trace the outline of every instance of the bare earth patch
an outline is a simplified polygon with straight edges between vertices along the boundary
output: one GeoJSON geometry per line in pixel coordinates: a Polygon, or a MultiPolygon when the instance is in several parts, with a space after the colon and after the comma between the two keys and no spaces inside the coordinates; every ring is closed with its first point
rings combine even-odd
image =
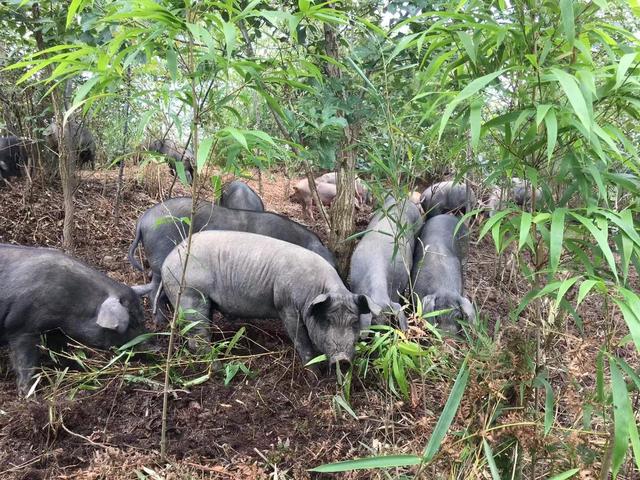
{"type": "MultiPolygon", "coordinates": [[[[214,339],[230,339],[241,325],[248,331],[236,350],[253,374],[249,376],[240,374],[226,387],[222,372],[200,385],[175,391],[170,397],[169,463],[159,464],[161,393],[156,386],[133,380],[135,371],[106,377],[100,389],[81,391],[72,399],[40,391],[36,401],[19,399],[5,350],[0,353],[0,479],[74,478],[99,479],[135,478],[136,472],[168,478],[233,478],[250,479],[283,478],[330,478],[311,474],[306,470],[323,463],[385,453],[420,453],[426,444],[445,403],[456,373],[455,364],[465,353],[465,344],[446,342],[442,347],[442,358],[453,364],[439,366],[439,374],[412,381],[410,400],[403,401],[391,395],[383,384],[374,384],[370,379],[354,380],[350,402],[358,419],[333,408],[332,398],[339,390],[333,377],[316,379],[301,367],[283,327],[276,321],[231,321],[223,319],[216,322],[214,339]]],[[[489,237],[471,245],[465,286],[492,330],[498,320],[502,325],[492,348],[487,348],[486,361],[472,364],[469,385],[451,432],[481,432],[498,403],[515,405],[517,394],[511,387],[527,377],[527,350],[536,339],[534,326],[524,318],[513,324],[508,317],[526,291],[526,284],[503,259],[499,261],[489,237]]],[[[591,444],[601,449],[606,431],[594,422],[592,436],[570,431],[581,426],[583,402],[595,385],[595,358],[604,342],[626,335],[626,328],[618,315],[602,315],[602,305],[588,300],[581,308],[585,333],[581,335],[572,324],[557,334],[544,362],[557,399],[556,424],[568,430],[555,430],[543,440],[541,430],[522,421],[522,410],[515,409],[499,418],[498,425],[512,425],[485,433],[490,441],[516,436],[524,447],[537,443],[570,442],[577,448],[591,444]]],[[[129,168],[119,218],[114,215],[116,171],[83,172],[83,181],[76,195],[77,247],[74,254],[92,266],[127,284],[143,283],[146,279],[129,265],[125,257],[139,214],[155,203],[139,180],[136,167],[129,168]]],[[[28,192],[24,181],[0,188],[0,243],[60,247],[63,215],[61,191],[36,185],[28,192]]],[[[261,193],[267,208],[307,225],[326,240],[326,232],[319,220],[311,224],[303,218],[301,206],[288,202],[288,180],[280,174],[264,173],[261,193]]],[[[460,436],[449,435],[435,464],[426,471],[424,479],[466,469],[468,478],[488,473],[485,467],[462,459],[460,436]]],[[[547,452],[546,466],[555,472],[566,465],[567,459],[547,452]]],[[[380,473],[354,472],[338,478],[384,478],[380,473]]],[[[172,179],[166,172],[159,187],[153,191],[167,191],[172,179]]],[[[638,362],[632,347],[620,353],[634,365],[638,362]]],[[[364,229],[370,211],[358,212],[358,227],[364,229]]],[[[189,193],[177,184],[173,196],[189,193]]],[[[146,361],[134,360],[132,370],[146,361]]],[[[255,178],[247,183],[259,190],[255,178]]],[[[580,465],[585,473],[593,467],[580,465]]],[[[470,443],[480,445],[480,436],[470,443]]]]}

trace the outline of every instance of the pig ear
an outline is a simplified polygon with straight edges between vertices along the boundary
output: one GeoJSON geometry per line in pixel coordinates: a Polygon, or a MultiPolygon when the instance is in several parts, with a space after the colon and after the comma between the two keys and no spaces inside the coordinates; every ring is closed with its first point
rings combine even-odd
{"type": "Polygon", "coordinates": [[[359,311],[360,315],[372,313],[375,317],[381,313],[381,307],[371,300],[368,296],[364,295],[355,295],[354,299],[359,311]]]}
{"type": "Polygon", "coordinates": [[[311,316],[315,316],[327,310],[331,302],[331,297],[327,294],[321,294],[316,296],[309,305],[307,309],[307,315],[311,316]]]}
{"type": "Polygon", "coordinates": [[[364,330],[370,327],[372,323],[372,316],[369,312],[369,314],[363,314],[359,315],[360,327],[363,331],[364,330]]]}
{"type": "Polygon", "coordinates": [[[423,312],[431,312],[435,310],[435,302],[436,296],[432,294],[431,294],[424,296],[422,300],[422,308],[423,312]]]}
{"type": "Polygon", "coordinates": [[[122,333],[128,328],[129,322],[129,314],[127,310],[120,302],[118,298],[114,297],[108,297],[102,304],[98,312],[96,323],[101,327],[109,330],[113,330],[122,333]]]}
{"type": "Polygon", "coordinates": [[[470,324],[475,324],[476,320],[476,315],[475,310],[472,303],[468,299],[464,297],[460,297],[459,302],[458,302],[461,309],[470,324]]]}

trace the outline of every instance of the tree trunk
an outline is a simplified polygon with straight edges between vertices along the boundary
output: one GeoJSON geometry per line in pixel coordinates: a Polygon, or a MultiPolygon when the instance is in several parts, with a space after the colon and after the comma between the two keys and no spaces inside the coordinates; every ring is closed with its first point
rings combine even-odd
{"type": "MultiPolygon", "coordinates": [[[[73,249],[75,224],[74,217],[74,193],[76,184],[75,165],[75,161],[71,157],[65,137],[65,133],[66,127],[62,124],[64,112],[63,98],[64,92],[60,92],[59,88],[54,88],[51,94],[52,105],[54,112],[56,122],[60,128],[58,128],[58,164],[63,192],[64,215],[63,228],[63,249],[68,250],[73,249]]],[[[42,51],[46,49],[41,29],[37,27],[34,31],[34,36],[38,49],[42,51]]],[[[37,2],[32,5],[32,12],[34,24],[39,24],[40,16],[40,10],[37,2]]],[[[46,69],[48,75],[50,76],[52,72],[50,65],[46,69]]]]}
{"type": "MultiPolygon", "coordinates": [[[[357,128],[353,125],[348,125],[344,130],[345,137],[337,153],[336,164],[336,187],[337,193],[330,211],[330,224],[329,247],[336,257],[338,272],[343,279],[348,275],[350,259],[353,248],[353,242],[348,242],[344,240],[354,233],[355,166],[356,155],[353,147],[357,133],[357,128]]],[[[326,23],[324,27],[326,53],[328,57],[339,59],[337,36],[335,29],[326,23]]],[[[327,61],[326,70],[328,77],[338,78],[342,75],[337,65],[327,61]]]]}
{"type": "MultiPolygon", "coordinates": [[[[122,147],[120,153],[123,157],[127,148],[129,133],[130,99],[130,70],[128,67],[126,74],[126,99],[125,114],[123,132],[122,147]]],[[[122,194],[124,179],[124,171],[125,163],[124,158],[122,158],[118,163],[119,167],[118,174],[114,215],[117,221],[119,219],[120,209],[120,205],[122,194]]]]}

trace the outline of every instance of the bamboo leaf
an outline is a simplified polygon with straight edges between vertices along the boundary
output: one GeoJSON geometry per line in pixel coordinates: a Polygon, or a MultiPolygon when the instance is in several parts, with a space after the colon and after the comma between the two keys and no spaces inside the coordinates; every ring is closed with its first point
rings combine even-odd
{"type": "Polygon", "coordinates": [[[557,120],[555,112],[552,107],[546,114],[544,118],[547,134],[547,156],[549,161],[550,161],[554,151],[557,140],[557,120]]]}
{"type": "Polygon", "coordinates": [[[629,53],[622,56],[618,65],[616,73],[616,82],[614,88],[615,89],[619,88],[625,80],[628,71],[636,56],[636,53],[629,53]]]}
{"type": "Polygon", "coordinates": [[[615,478],[623,463],[628,448],[629,432],[629,423],[635,421],[629,400],[625,381],[614,359],[610,357],[609,362],[611,377],[611,381],[614,410],[614,441],[612,453],[611,468],[613,478],[615,478]]]}
{"type": "Polygon", "coordinates": [[[233,127],[226,127],[223,131],[228,133],[241,145],[246,149],[248,150],[248,144],[245,136],[244,133],[237,129],[233,127]]]}
{"type": "Polygon", "coordinates": [[[507,70],[508,69],[502,69],[495,72],[483,76],[474,80],[465,87],[446,107],[441,121],[438,138],[440,139],[452,113],[458,104],[481,90],[507,70]]]}
{"type": "Polygon", "coordinates": [[[551,70],[565,93],[575,113],[588,132],[591,132],[591,117],[584,97],[577,81],[574,76],[564,71],[554,68],[551,69],[551,70]]]}
{"type": "Polygon", "coordinates": [[[232,53],[235,48],[236,44],[236,29],[234,24],[229,22],[223,22],[223,32],[225,40],[227,57],[230,58],[232,53]]]}
{"type": "Polygon", "coordinates": [[[474,64],[477,64],[476,49],[472,37],[468,33],[464,32],[457,32],[458,36],[460,39],[467,54],[474,64]]]}
{"type": "Polygon", "coordinates": [[[553,390],[551,386],[546,377],[548,373],[542,372],[535,378],[534,384],[539,386],[543,386],[545,390],[545,404],[544,427],[544,435],[546,436],[550,431],[553,425],[554,413],[554,399],[553,390]]]}
{"type": "Polygon", "coordinates": [[[564,33],[567,38],[569,45],[573,45],[575,37],[575,28],[574,19],[573,0],[560,0],[560,7],[563,26],[564,33]]]}
{"type": "Polygon", "coordinates": [[[528,238],[530,237],[530,229],[532,221],[532,216],[530,212],[523,211],[521,217],[520,225],[519,236],[518,250],[521,250],[526,243],[528,238]]]}
{"type": "Polygon", "coordinates": [[[576,303],[577,307],[581,303],[591,290],[594,286],[602,282],[598,280],[588,279],[583,282],[580,286],[576,303]]]}
{"type": "Polygon", "coordinates": [[[553,476],[548,479],[550,480],[566,480],[574,476],[581,470],[579,468],[575,468],[570,470],[569,470],[553,476]]]}
{"type": "Polygon", "coordinates": [[[479,142],[481,130],[481,113],[483,102],[478,100],[471,103],[470,114],[469,118],[470,122],[472,148],[475,152],[477,150],[479,142]]]}
{"type": "Polygon", "coordinates": [[[309,471],[323,473],[334,473],[354,470],[386,468],[402,467],[419,465],[422,461],[420,457],[413,455],[392,455],[388,456],[378,456],[360,459],[346,461],[322,465],[309,470],[309,471]]]}
{"type": "MultiPolygon", "coordinates": [[[[624,407],[629,409],[626,414],[631,420],[629,423],[629,433],[634,459],[636,463],[637,470],[640,471],[640,436],[638,432],[638,428],[635,420],[635,416],[627,395],[626,403],[628,404],[624,407]]],[[[637,389],[640,389],[640,378],[632,368],[621,358],[615,358],[616,363],[633,381],[637,389]]]]}
{"type": "Polygon", "coordinates": [[[564,233],[564,222],[566,211],[564,208],[555,209],[552,214],[550,234],[549,245],[550,266],[552,274],[556,272],[558,267],[562,250],[564,233]]]}
{"type": "Polygon", "coordinates": [[[591,234],[596,240],[599,247],[608,263],[610,268],[616,279],[618,278],[617,269],[614,256],[608,243],[607,228],[598,228],[591,220],[580,215],[574,212],[569,213],[590,231],[591,234]]]}
{"type": "Polygon", "coordinates": [[[69,8],[67,14],[66,24],[65,29],[69,29],[70,26],[76,13],[79,12],[80,9],[83,5],[83,0],[72,0],[71,4],[70,2],[69,8]]]}
{"type": "Polygon", "coordinates": [[[548,104],[541,104],[536,107],[536,125],[539,126],[545,118],[546,115],[549,110],[552,106],[548,104]]]}
{"type": "Polygon", "coordinates": [[[454,418],[460,403],[463,394],[465,390],[469,375],[469,370],[467,366],[467,359],[465,358],[459,371],[448,399],[425,449],[423,453],[423,459],[426,464],[431,461],[439,449],[454,418]]]}
{"type": "Polygon", "coordinates": [[[485,438],[483,438],[483,448],[490,470],[493,480],[500,480],[500,476],[491,447],[485,438]]]}
{"type": "Polygon", "coordinates": [[[199,146],[196,165],[197,165],[197,170],[199,173],[202,172],[207,161],[213,144],[213,138],[210,137],[203,140],[199,146]]]}

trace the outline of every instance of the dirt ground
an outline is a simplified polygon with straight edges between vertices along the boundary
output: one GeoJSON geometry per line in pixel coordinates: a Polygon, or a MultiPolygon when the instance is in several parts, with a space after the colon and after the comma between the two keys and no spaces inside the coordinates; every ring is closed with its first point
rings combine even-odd
{"type": "MultiPolygon", "coordinates": [[[[142,369],[145,360],[133,360],[127,375],[106,375],[98,389],[80,390],[72,400],[49,385],[30,400],[18,398],[6,351],[0,352],[0,479],[74,478],[103,479],[138,478],[296,478],[335,478],[309,474],[308,469],[323,463],[385,453],[420,453],[426,444],[443,407],[455,376],[414,380],[411,401],[402,401],[368,379],[354,382],[350,401],[357,419],[333,407],[333,398],[339,390],[333,377],[314,379],[299,363],[284,329],[276,321],[220,322],[215,339],[228,339],[243,325],[247,333],[234,351],[251,370],[251,375],[238,374],[227,387],[220,372],[202,384],[175,390],[169,400],[169,462],[159,463],[159,454],[162,396],[156,384],[133,381],[136,367],[142,369]]],[[[126,256],[138,216],[157,201],[158,190],[166,192],[171,179],[165,170],[157,177],[128,168],[119,215],[114,215],[116,172],[82,172],[83,179],[76,195],[76,248],[74,255],[123,283],[142,284],[145,278],[128,264],[126,256]]],[[[521,280],[510,274],[512,268],[497,257],[490,239],[472,244],[467,268],[466,289],[491,327],[499,320],[503,325],[496,346],[495,358],[511,354],[511,368],[486,372],[486,365],[477,364],[455,424],[460,429],[481,428],[487,404],[496,401],[520,375],[521,350],[532,343],[532,330],[508,321],[509,311],[515,307],[525,291],[521,280]]],[[[570,428],[581,421],[582,400],[594,384],[595,357],[603,342],[626,333],[619,319],[603,319],[598,304],[583,304],[585,335],[579,335],[570,328],[558,335],[551,355],[545,359],[557,397],[557,422],[570,428]]],[[[0,243],[60,247],[63,217],[61,191],[36,185],[30,193],[24,180],[0,188],[0,243]]],[[[300,206],[287,201],[287,179],[278,174],[263,174],[262,195],[266,207],[307,225],[300,206]]],[[[452,439],[447,439],[439,463],[444,469],[432,470],[423,478],[436,478],[463,455],[452,439]]],[[[552,433],[546,441],[573,442],[586,448],[604,441],[601,435],[568,439],[552,433]]],[[[524,426],[502,431],[526,443],[536,441],[539,434],[524,426]]],[[[444,343],[448,359],[459,359],[465,353],[458,344],[444,343]]],[[[383,478],[369,472],[357,472],[339,478],[383,478]]],[[[358,227],[365,227],[369,211],[359,212],[358,227]]],[[[326,239],[320,221],[309,226],[326,239]]],[[[503,421],[517,423],[520,415],[516,410],[503,421]]],[[[186,375],[198,369],[187,365],[181,372],[186,375]]],[[[172,194],[188,194],[179,184],[172,194]]],[[[247,182],[257,190],[256,179],[247,182]]],[[[580,465],[587,472],[593,465],[580,465]]],[[[627,356],[635,356],[632,346],[627,356]]],[[[489,439],[498,440],[498,432],[489,439]]]]}

